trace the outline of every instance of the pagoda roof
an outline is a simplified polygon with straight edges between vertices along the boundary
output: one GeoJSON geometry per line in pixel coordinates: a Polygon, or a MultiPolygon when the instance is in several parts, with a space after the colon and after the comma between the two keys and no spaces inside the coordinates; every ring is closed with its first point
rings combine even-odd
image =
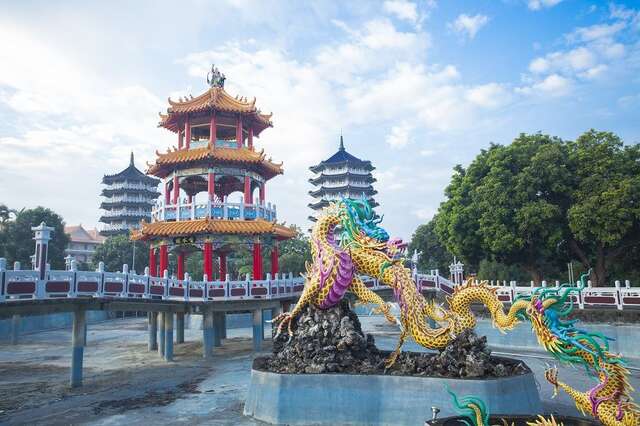
{"type": "Polygon", "coordinates": [[[128,167],[120,172],[112,175],[104,175],[102,182],[104,184],[109,184],[120,181],[141,181],[148,184],[157,186],[161,180],[146,175],[135,167],[134,160],[134,155],[131,151],[130,162],[128,167]]]}
{"type": "Polygon", "coordinates": [[[256,136],[264,129],[272,126],[271,118],[273,114],[264,114],[255,106],[256,100],[254,97],[250,102],[247,98],[229,95],[223,87],[213,86],[202,94],[196,97],[190,96],[186,98],[180,98],[177,102],[168,97],[169,107],[166,114],[160,113],[160,119],[159,126],[166,128],[174,132],[179,132],[184,115],[215,111],[237,114],[241,114],[244,118],[248,119],[247,124],[251,124],[254,130],[256,136]]]}
{"type": "Polygon", "coordinates": [[[344,146],[343,138],[341,134],[340,139],[340,143],[339,150],[334,154],[326,160],[323,161],[316,165],[310,167],[310,170],[314,172],[319,172],[327,166],[336,165],[343,163],[349,164],[356,165],[370,171],[374,169],[370,161],[360,159],[347,152],[344,146]]]}
{"type": "Polygon", "coordinates": [[[213,146],[199,148],[179,150],[175,149],[162,154],[156,151],[157,157],[155,164],[149,165],[147,173],[163,178],[170,174],[176,166],[186,165],[190,163],[194,163],[211,162],[215,161],[220,162],[244,164],[256,167],[258,172],[268,179],[283,173],[282,163],[277,164],[265,158],[264,150],[257,152],[251,149],[245,147],[239,148],[217,148],[213,146]]]}
{"type": "Polygon", "coordinates": [[[168,237],[199,234],[246,234],[250,235],[261,234],[270,234],[275,236],[280,239],[287,239],[295,237],[295,231],[288,227],[272,222],[261,219],[249,220],[235,220],[213,219],[206,218],[196,220],[148,223],[143,221],[140,230],[132,231],[132,239],[137,240],[146,240],[161,237],[168,237]]]}
{"type": "Polygon", "coordinates": [[[308,193],[313,196],[319,196],[325,193],[331,193],[348,191],[353,192],[363,193],[367,195],[374,195],[378,193],[372,186],[364,187],[366,188],[347,185],[339,187],[321,187],[315,190],[309,191],[308,193]]]}
{"type": "Polygon", "coordinates": [[[326,174],[322,173],[316,177],[308,179],[309,182],[315,185],[320,184],[323,182],[328,181],[339,179],[350,178],[356,178],[360,180],[364,180],[368,183],[376,182],[376,180],[370,173],[366,174],[362,174],[354,173],[348,171],[343,173],[337,174],[326,174]]]}

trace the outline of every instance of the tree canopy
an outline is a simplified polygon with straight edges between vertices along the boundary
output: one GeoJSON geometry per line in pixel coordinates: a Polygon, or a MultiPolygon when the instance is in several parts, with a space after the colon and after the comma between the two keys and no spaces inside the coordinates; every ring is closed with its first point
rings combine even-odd
{"type": "Polygon", "coordinates": [[[522,134],[509,145],[493,145],[487,150],[482,150],[467,168],[457,166],[435,220],[435,231],[447,249],[475,266],[483,259],[492,259],[508,265],[517,265],[528,271],[534,280],[540,281],[550,266],[557,266],[576,256],[585,268],[594,268],[593,280],[598,284],[605,284],[607,267],[621,255],[624,249],[640,242],[640,150],[638,146],[624,146],[621,140],[613,133],[590,130],[571,143],[545,134],[522,134]]]}
{"type": "Polygon", "coordinates": [[[124,264],[128,265],[131,271],[135,269],[137,273],[142,273],[148,264],[149,249],[147,244],[142,242],[135,242],[135,266],[133,261],[134,249],[134,242],[130,240],[128,235],[115,235],[107,238],[103,244],[97,246],[92,259],[93,268],[97,266],[100,261],[104,262],[105,270],[113,272],[121,272],[124,264]]]}
{"type": "Polygon", "coordinates": [[[17,211],[7,209],[6,216],[3,212],[2,226],[0,228],[0,254],[7,259],[7,265],[11,266],[15,261],[20,261],[23,269],[31,269],[31,257],[35,252],[35,244],[31,228],[37,226],[42,222],[54,229],[48,249],[48,259],[52,269],[65,269],[64,253],[70,238],[64,233],[64,223],[62,217],[51,210],[43,207],[37,207],[32,209],[24,209],[17,211]],[[14,220],[9,220],[9,213],[13,214],[14,220]]]}
{"type": "Polygon", "coordinates": [[[435,220],[432,220],[427,223],[419,226],[414,233],[408,248],[408,255],[411,256],[416,250],[419,254],[417,266],[419,270],[424,271],[434,269],[438,269],[442,275],[447,275],[449,270],[449,266],[454,256],[450,254],[440,241],[435,231],[435,220]]]}

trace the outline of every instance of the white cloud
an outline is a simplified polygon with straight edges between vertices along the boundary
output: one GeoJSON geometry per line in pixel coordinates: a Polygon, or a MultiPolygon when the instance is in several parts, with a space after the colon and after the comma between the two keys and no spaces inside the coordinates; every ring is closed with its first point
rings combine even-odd
{"type": "Polygon", "coordinates": [[[572,91],[573,85],[573,81],[558,74],[551,74],[542,80],[527,86],[517,88],[516,91],[523,94],[537,96],[542,95],[554,97],[560,97],[568,94],[572,91]]]}
{"type": "Polygon", "coordinates": [[[387,0],[383,3],[383,7],[385,11],[394,15],[399,19],[408,21],[414,23],[418,20],[417,5],[411,1],[405,0],[387,0]]]}
{"type": "Polygon", "coordinates": [[[448,23],[449,28],[457,33],[467,37],[470,39],[474,38],[479,30],[488,23],[489,19],[486,15],[478,14],[472,16],[465,14],[460,14],[453,23],[448,23]]]}
{"type": "Polygon", "coordinates": [[[591,50],[583,46],[567,51],[559,51],[548,54],[544,57],[539,57],[533,60],[529,65],[529,69],[532,73],[539,74],[543,74],[556,71],[571,72],[582,71],[595,66],[597,61],[596,54],[591,50]]]}
{"type": "Polygon", "coordinates": [[[626,22],[616,22],[611,24],[598,24],[587,27],[579,27],[567,36],[569,41],[577,41],[588,42],[605,38],[609,38],[626,28],[626,22]]]}
{"type": "Polygon", "coordinates": [[[550,8],[555,6],[561,2],[563,0],[528,0],[527,4],[529,9],[537,11],[542,9],[545,8],[550,8]]]}
{"type": "Polygon", "coordinates": [[[385,139],[385,142],[392,148],[397,149],[405,147],[410,142],[411,138],[411,133],[413,129],[411,125],[406,122],[397,125],[392,127],[390,132],[385,139]]]}
{"type": "Polygon", "coordinates": [[[490,83],[473,87],[467,90],[466,97],[472,103],[485,108],[495,108],[507,104],[511,99],[511,93],[505,86],[497,83],[490,83]]]}

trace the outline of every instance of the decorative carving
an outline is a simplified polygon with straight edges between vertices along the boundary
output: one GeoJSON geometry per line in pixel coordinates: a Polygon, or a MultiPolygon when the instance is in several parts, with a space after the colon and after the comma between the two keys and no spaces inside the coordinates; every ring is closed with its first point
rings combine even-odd
{"type": "Polygon", "coordinates": [[[207,74],[207,82],[211,87],[215,87],[224,88],[224,83],[227,77],[222,73],[212,64],[211,70],[207,74]]]}

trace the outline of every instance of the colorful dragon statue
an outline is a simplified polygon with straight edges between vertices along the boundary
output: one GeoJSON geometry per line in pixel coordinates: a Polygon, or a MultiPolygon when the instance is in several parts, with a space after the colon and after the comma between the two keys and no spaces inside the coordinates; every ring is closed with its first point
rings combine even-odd
{"type": "Polygon", "coordinates": [[[598,376],[600,382],[588,392],[581,393],[558,381],[556,369],[546,371],[546,380],[568,392],[576,402],[578,408],[595,416],[605,425],[639,425],[640,421],[637,405],[632,402],[630,394],[632,389],[627,380],[628,373],[620,356],[609,352],[607,338],[597,333],[590,333],[575,327],[575,321],[565,320],[572,310],[575,293],[580,292],[584,284],[585,275],[581,279],[582,286],[574,287],[567,285],[557,288],[542,288],[525,297],[516,298],[507,312],[493,289],[484,282],[476,284],[469,280],[464,284],[456,286],[452,295],[447,298],[449,309],[444,308],[426,300],[416,286],[409,269],[404,266],[404,243],[398,239],[392,239],[380,225],[381,219],[364,200],[344,199],[325,208],[314,227],[311,237],[312,264],[308,264],[304,291],[292,311],[281,313],[273,320],[277,325],[276,336],[281,335],[286,325],[289,336],[293,335],[292,322],[305,306],[310,303],[322,309],[327,309],[339,303],[348,290],[354,293],[359,301],[376,305],[376,310],[384,315],[388,321],[400,324],[401,332],[397,346],[386,361],[387,368],[394,364],[408,335],[428,350],[445,348],[461,331],[475,327],[476,320],[471,310],[471,304],[482,303],[489,312],[495,327],[502,331],[510,330],[522,321],[529,321],[541,346],[560,361],[583,366],[598,376]],[[400,321],[391,314],[390,306],[378,295],[366,287],[359,274],[378,278],[379,282],[391,287],[400,309],[400,321]],[[435,320],[439,325],[436,329],[428,326],[427,318],[435,320]]]}

